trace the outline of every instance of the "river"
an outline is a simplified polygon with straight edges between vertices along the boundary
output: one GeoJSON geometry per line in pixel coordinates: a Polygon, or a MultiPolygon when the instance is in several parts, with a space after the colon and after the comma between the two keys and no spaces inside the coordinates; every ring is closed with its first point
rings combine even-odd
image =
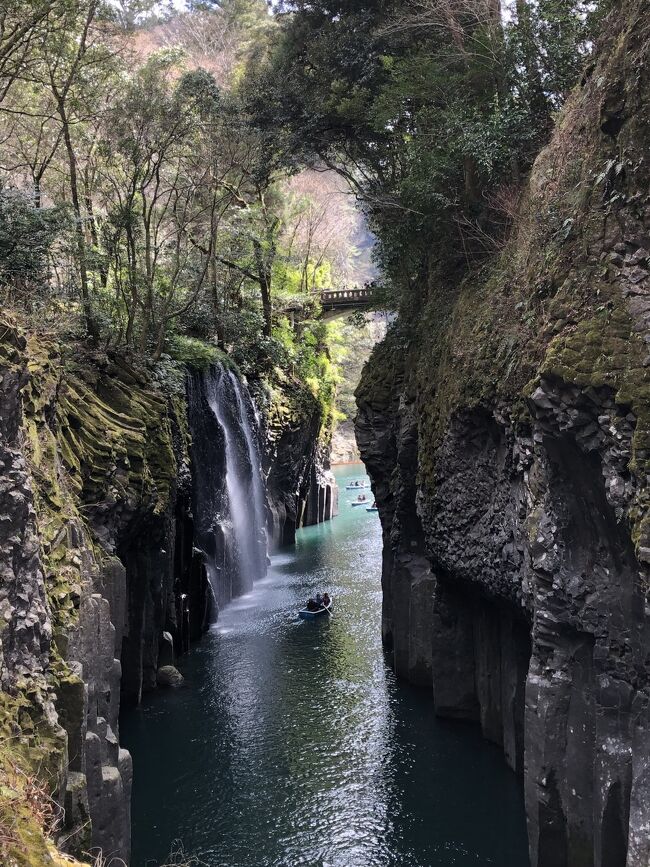
{"type": "Polygon", "coordinates": [[[149,695],[138,709],[124,713],[121,725],[122,740],[133,755],[135,775],[133,799],[133,867],[151,867],[165,862],[175,841],[210,867],[445,867],[458,866],[528,867],[522,788],[497,748],[484,741],[475,727],[435,720],[429,695],[396,682],[382,655],[380,636],[381,586],[381,533],[377,514],[349,506],[354,495],[344,490],[346,479],[360,477],[364,468],[347,466],[336,471],[341,491],[340,515],[332,522],[299,531],[295,548],[274,555],[268,577],[256,585],[253,592],[226,607],[214,628],[178,664],[187,681],[179,691],[149,695]],[[303,622],[295,618],[301,603],[320,589],[334,595],[335,615],[324,622],[303,622]]]}

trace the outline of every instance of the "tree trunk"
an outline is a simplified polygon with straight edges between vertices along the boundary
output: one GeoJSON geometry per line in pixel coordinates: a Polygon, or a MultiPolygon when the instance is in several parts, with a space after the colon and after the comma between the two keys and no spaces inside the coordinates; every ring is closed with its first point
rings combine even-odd
{"type": "Polygon", "coordinates": [[[213,253],[211,257],[210,274],[210,278],[212,293],[212,300],[216,326],[217,344],[221,350],[225,345],[225,333],[223,323],[223,312],[220,306],[218,279],[217,261],[213,253]]]}
{"type": "Polygon", "coordinates": [[[516,0],[517,28],[521,49],[524,74],[530,107],[535,114],[545,119],[544,126],[550,128],[551,120],[551,109],[544,88],[538,64],[538,47],[536,43],[531,11],[528,0],[516,0]]]}
{"type": "Polygon", "coordinates": [[[70,133],[70,128],[64,103],[59,98],[57,106],[63,129],[63,136],[69,163],[71,195],[73,208],[76,217],[75,234],[79,270],[80,276],[82,300],[86,328],[89,335],[95,339],[98,335],[98,328],[92,313],[86,257],[86,247],[83,223],[83,217],[79,195],[77,166],[76,157],[70,133]]]}
{"type": "Polygon", "coordinates": [[[258,275],[258,280],[260,287],[264,321],[264,327],[263,332],[266,336],[270,337],[272,333],[272,311],[271,284],[272,280],[269,266],[265,259],[261,243],[257,240],[253,240],[253,244],[258,275]]]}
{"type": "Polygon", "coordinates": [[[34,179],[34,206],[36,209],[40,209],[42,205],[41,179],[39,175],[35,175],[33,181],[34,179]]]}

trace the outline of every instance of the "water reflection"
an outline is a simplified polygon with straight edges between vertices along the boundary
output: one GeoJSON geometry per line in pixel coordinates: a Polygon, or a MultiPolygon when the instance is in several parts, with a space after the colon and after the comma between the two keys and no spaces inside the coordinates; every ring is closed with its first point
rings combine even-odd
{"type": "Polygon", "coordinates": [[[342,492],[341,516],[333,524],[301,531],[296,549],[276,556],[268,578],[223,611],[217,626],[180,665],[189,685],[175,694],[154,696],[123,720],[123,737],[135,756],[134,866],[161,862],[175,837],[211,867],[295,867],[350,867],[480,865],[527,867],[521,790],[496,749],[483,742],[473,729],[436,723],[428,696],[396,685],[384,662],[379,641],[381,549],[378,516],[347,505],[355,494],[342,492]],[[325,589],[335,597],[334,617],[323,622],[298,622],[295,612],[308,596],[325,589]]]}

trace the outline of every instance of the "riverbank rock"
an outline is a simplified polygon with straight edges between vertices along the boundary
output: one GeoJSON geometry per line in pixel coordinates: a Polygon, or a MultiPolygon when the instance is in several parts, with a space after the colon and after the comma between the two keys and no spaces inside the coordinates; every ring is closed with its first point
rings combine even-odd
{"type": "Polygon", "coordinates": [[[184,682],[184,678],[177,668],[171,665],[167,665],[160,668],[157,673],[157,685],[163,688],[176,688],[181,686],[184,682]]]}
{"type": "Polygon", "coordinates": [[[338,489],[330,468],[330,433],[324,429],[326,421],[321,403],[305,385],[278,373],[276,381],[268,384],[268,399],[266,415],[266,440],[267,492],[270,515],[271,541],[275,546],[292,545],[298,528],[327,521],[338,514],[338,489]]]}
{"type": "Polygon", "coordinates": [[[398,674],[433,689],[433,707],[440,716],[479,721],[485,736],[501,746],[510,765],[523,775],[532,867],[648,867],[650,796],[647,769],[647,733],[650,723],[650,556],[650,383],[647,358],[650,339],[649,204],[650,88],[650,35],[643,3],[629,0],[607,20],[598,57],[565,107],[550,145],[537,158],[509,246],[479,275],[451,285],[435,275],[405,300],[400,321],[370,359],[358,390],[357,437],[379,507],[384,539],[383,636],[398,674]]]}

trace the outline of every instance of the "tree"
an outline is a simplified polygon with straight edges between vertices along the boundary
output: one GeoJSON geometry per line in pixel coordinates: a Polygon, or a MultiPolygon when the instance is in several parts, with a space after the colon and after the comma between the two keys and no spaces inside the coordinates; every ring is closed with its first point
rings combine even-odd
{"type": "Polygon", "coordinates": [[[40,296],[47,279],[48,258],[52,246],[65,221],[65,215],[57,208],[43,209],[35,207],[28,197],[16,190],[0,190],[0,284],[5,290],[9,301],[23,300],[29,302],[40,296]]]}
{"type": "Polygon", "coordinates": [[[355,0],[296,0],[283,3],[283,35],[268,64],[257,70],[249,105],[258,125],[276,142],[276,149],[306,164],[326,164],[344,176],[361,200],[379,241],[378,255],[387,279],[408,287],[423,283],[432,268],[459,274],[499,248],[508,230],[513,210],[503,204],[512,199],[550,130],[551,116],[564,99],[588,48],[588,18],[581,0],[520,0],[516,19],[504,22],[499,0],[355,0]]]}
{"type": "Polygon", "coordinates": [[[56,38],[50,37],[42,48],[43,83],[50,89],[59,123],[68,163],[68,176],[70,196],[75,218],[75,239],[82,300],[87,331],[95,339],[98,335],[98,328],[93,311],[90,290],[85,224],[87,217],[83,204],[83,195],[80,184],[78,157],[75,146],[73,128],[79,120],[79,106],[84,104],[84,86],[89,79],[96,78],[100,69],[109,65],[113,54],[100,32],[93,30],[100,8],[100,0],[74,0],[69,7],[56,38]]]}
{"type": "Polygon", "coordinates": [[[161,5],[159,0],[115,0],[111,10],[114,15],[116,20],[121,28],[128,32],[132,32],[140,25],[145,24],[155,11],[161,5]]]}
{"type": "Polygon", "coordinates": [[[0,103],[5,99],[14,83],[27,71],[38,57],[37,46],[65,25],[66,0],[36,0],[26,3],[21,0],[5,0],[0,6],[0,103]]]}

